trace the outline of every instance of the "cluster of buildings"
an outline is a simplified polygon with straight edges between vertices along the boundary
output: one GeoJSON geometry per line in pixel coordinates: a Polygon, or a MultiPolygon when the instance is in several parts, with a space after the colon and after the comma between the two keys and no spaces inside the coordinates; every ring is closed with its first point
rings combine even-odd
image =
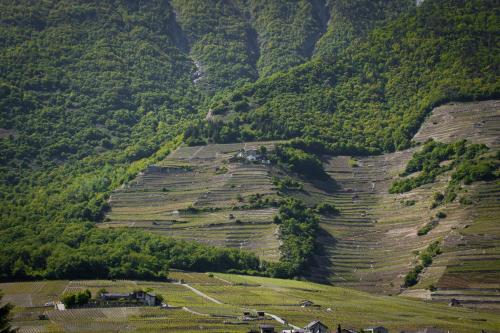
{"type": "MultiPolygon", "coordinates": [[[[303,328],[286,330],[282,330],[281,333],[361,333],[355,330],[342,328],[339,324],[336,330],[332,331],[324,324],[317,320],[311,322],[303,328]]],[[[382,326],[376,326],[363,329],[362,333],[388,333],[388,329],[382,326]]],[[[270,325],[260,325],[260,333],[276,333],[274,326],[270,325]]]]}
{"type": "Polygon", "coordinates": [[[245,150],[241,149],[231,160],[238,161],[236,160],[244,161],[252,163],[258,163],[262,164],[267,165],[271,164],[271,161],[263,154],[259,153],[259,151],[255,149],[251,149],[245,150]]]}

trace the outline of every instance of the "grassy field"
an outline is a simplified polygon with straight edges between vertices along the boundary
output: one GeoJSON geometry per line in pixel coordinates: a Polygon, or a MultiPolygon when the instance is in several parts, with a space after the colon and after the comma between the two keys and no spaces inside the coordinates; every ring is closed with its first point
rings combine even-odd
{"type": "Polygon", "coordinates": [[[165,332],[245,332],[264,323],[273,324],[277,329],[286,328],[268,316],[263,320],[242,322],[240,317],[244,311],[261,311],[278,316],[293,325],[301,327],[313,320],[320,320],[333,329],[339,323],[346,327],[359,328],[374,325],[382,325],[389,328],[391,332],[408,331],[426,327],[437,327],[455,332],[480,332],[481,328],[489,332],[498,332],[500,328],[500,316],[496,313],[485,310],[449,307],[443,304],[394,296],[379,296],[349,289],[306,282],[214,273],[216,274],[172,272],[171,278],[182,279],[192,287],[223,303],[217,304],[197,294],[184,285],[173,283],[138,281],[49,281],[0,284],[8,300],[15,304],[14,325],[20,328],[20,332],[165,332]],[[106,288],[109,292],[151,288],[154,292],[162,294],[172,308],[167,310],[151,307],[74,309],[63,311],[57,311],[42,305],[46,301],[57,301],[65,291],[75,291],[79,288],[89,288],[94,293],[101,288],[106,288]],[[303,300],[311,300],[315,306],[303,308],[297,304],[303,300]],[[26,304],[25,297],[41,300],[42,303],[26,304]],[[46,314],[50,320],[38,320],[38,314],[46,314]]]}

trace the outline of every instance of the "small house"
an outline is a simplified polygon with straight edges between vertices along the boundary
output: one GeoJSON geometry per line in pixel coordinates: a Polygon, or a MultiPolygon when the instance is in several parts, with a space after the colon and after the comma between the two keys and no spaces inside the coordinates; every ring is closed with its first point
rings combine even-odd
{"type": "Polygon", "coordinates": [[[147,292],[144,296],[144,303],[149,306],[153,306],[158,305],[156,294],[147,292]]]}
{"type": "Polygon", "coordinates": [[[106,301],[116,301],[124,299],[126,300],[130,299],[131,295],[131,293],[101,293],[100,298],[101,296],[101,300],[106,301]]]}
{"type": "Polygon", "coordinates": [[[143,291],[137,291],[130,293],[101,293],[100,298],[102,301],[109,302],[119,302],[123,301],[130,302],[138,302],[143,304],[147,306],[152,306],[159,305],[160,301],[159,300],[154,293],[147,292],[143,291]]]}
{"type": "Polygon", "coordinates": [[[364,329],[364,332],[371,333],[387,333],[389,332],[388,329],[382,326],[373,326],[375,327],[371,327],[364,329]]]}
{"type": "Polygon", "coordinates": [[[275,333],[275,331],[274,326],[270,325],[263,324],[261,325],[260,326],[260,333],[275,333]]]}
{"type": "Polygon", "coordinates": [[[319,321],[313,321],[303,328],[308,333],[328,333],[328,327],[319,321]]]}

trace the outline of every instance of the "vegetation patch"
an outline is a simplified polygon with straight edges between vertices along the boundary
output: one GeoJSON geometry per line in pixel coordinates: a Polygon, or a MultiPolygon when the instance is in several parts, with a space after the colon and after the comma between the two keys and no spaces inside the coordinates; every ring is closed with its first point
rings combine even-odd
{"type": "Polygon", "coordinates": [[[311,264],[312,256],[316,248],[316,234],[318,230],[319,220],[312,209],[308,208],[300,201],[294,198],[286,198],[281,202],[278,214],[274,219],[274,222],[279,225],[282,244],[280,248],[281,254],[281,261],[274,269],[273,276],[280,277],[287,277],[302,275],[304,270],[311,264]]]}
{"type": "Polygon", "coordinates": [[[326,202],[324,202],[317,205],[316,204],[315,210],[317,213],[325,215],[337,215],[341,212],[340,211],[334,204],[326,202]]]}
{"type": "Polygon", "coordinates": [[[439,248],[440,242],[438,241],[434,241],[423,251],[419,255],[420,264],[416,265],[410,272],[408,272],[404,279],[404,287],[410,287],[418,283],[418,279],[419,275],[425,267],[427,267],[431,265],[434,257],[441,253],[440,246],[439,248]]]}
{"type": "Polygon", "coordinates": [[[420,228],[417,232],[417,235],[420,236],[426,235],[428,233],[433,229],[439,224],[439,221],[437,220],[431,220],[431,221],[427,223],[424,227],[420,228]]]}
{"type": "Polygon", "coordinates": [[[404,177],[410,175],[415,172],[420,172],[417,176],[399,179],[393,182],[388,193],[403,193],[426,184],[434,182],[437,176],[447,171],[454,170],[449,183],[444,194],[440,193],[435,193],[433,203],[431,208],[434,208],[445,202],[450,202],[455,199],[460,188],[460,183],[469,184],[475,181],[484,180],[493,180],[498,178],[500,174],[498,170],[500,164],[498,157],[485,155],[488,149],[485,145],[479,144],[467,144],[467,140],[462,140],[454,143],[446,144],[431,140],[426,142],[421,151],[415,153],[400,176],[404,177]],[[449,163],[441,163],[444,161],[449,161],[449,163]]]}

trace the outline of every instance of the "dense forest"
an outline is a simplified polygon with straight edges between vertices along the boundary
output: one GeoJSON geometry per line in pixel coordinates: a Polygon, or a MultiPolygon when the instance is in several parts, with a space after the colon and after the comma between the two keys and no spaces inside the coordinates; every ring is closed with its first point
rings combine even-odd
{"type": "MultiPolygon", "coordinates": [[[[280,160],[296,173],[320,165],[314,154],[355,152],[363,154],[397,150],[411,145],[410,139],[431,107],[450,100],[471,100],[499,96],[498,7],[494,0],[452,1],[425,0],[418,8],[413,1],[327,0],[144,1],[32,1],[0,2],[0,241],[4,246],[0,260],[0,279],[56,278],[87,277],[109,277],[164,278],[170,267],[196,270],[243,271],[253,274],[277,274],[281,267],[264,263],[252,254],[173,240],[137,231],[98,230],[94,225],[105,217],[110,191],[126,183],[147,166],[158,161],[183,142],[187,144],[296,138],[277,152],[280,160]]],[[[291,233],[282,235],[293,243],[297,226],[306,231],[304,248],[297,253],[284,248],[284,258],[295,265],[290,275],[308,261],[301,253],[309,253],[316,222],[295,210],[292,215],[280,211],[280,225],[290,227],[291,233]]],[[[466,176],[467,169],[457,169],[457,174],[466,176]]],[[[292,207],[301,207],[299,203],[283,203],[292,207]]]]}
{"type": "Polygon", "coordinates": [[[209,121],[190,125],[185,136],[193,142],[224,142],[252,140],[300,138],[307,143],[314,143],[324,146],[327,151],[368,152],[392,151],[410,146],[410,140],[427,114],[434,106],[450,101],[475,100],[497,96],[499,91],[498,8],[494,1],[424,1],[422,5],[409,11],[384,26],[374,28],[365,38],[356,39],[344,48],[338,48],[334,55],[326,54],[284,73],[278,73],[229,92],[211,103],[212,113],[217,116],[209,121]]]}

